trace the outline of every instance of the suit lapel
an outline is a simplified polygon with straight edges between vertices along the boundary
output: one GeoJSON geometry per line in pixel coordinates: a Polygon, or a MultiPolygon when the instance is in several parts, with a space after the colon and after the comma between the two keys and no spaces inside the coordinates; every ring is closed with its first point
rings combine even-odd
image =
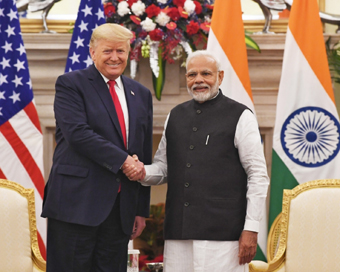
{"type": "Polygon", "coordinates": [[[104,82],[103,78],[99,72],[95,67],[94,65],[93,65],[89,67],[90,74],[89,75],[89,79],[91,83],[93,88],[98,94],[101,99],[103,104],[108,112],[117,132],[120,136],[122,142],[124,146],[124,143],[123,138],[118,118],[112,98],[108,89],[107,83],[105,82],[104,82]]]}
{"type": "Polygon", "coordinates": [[[134,87],[134,84],[132,84],[132,81],[123,76],[121,76],[122,82],[124,86],[125,95],[127,103],[128,110],[129,116],[129,130],[128,143],[129,147],[131,147],[133,143],[135,136],[135,131],[137,119],[137,113],[136,109],[137,105],[136,99],[137,93],[134,87]]]}

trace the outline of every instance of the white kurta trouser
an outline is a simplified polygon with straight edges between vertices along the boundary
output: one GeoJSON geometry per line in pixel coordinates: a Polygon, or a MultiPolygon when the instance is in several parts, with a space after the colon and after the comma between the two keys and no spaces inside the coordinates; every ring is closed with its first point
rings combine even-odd
{"type": "Polygon", "coordinates": [[[248,272],[248,264],[244,265],[239,265],[239,260],[238,255],[239,245],[238,241],[212,241],[190,240],[166,240],[164,250],[164,272],[248,272]]]}

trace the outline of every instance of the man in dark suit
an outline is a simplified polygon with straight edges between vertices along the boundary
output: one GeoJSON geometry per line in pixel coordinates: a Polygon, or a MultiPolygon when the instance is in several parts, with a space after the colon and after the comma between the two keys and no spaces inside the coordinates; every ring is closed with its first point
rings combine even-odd
{"type": "Polygon", "coordinates": [[[152,151],[152,97],[150,91],[137,82],[122,75],[127,63],[130,47],[131,32],[125,28],[116,24],[104,24],[94,30],[90,43],[90,54],[95,64],[85,69],[64,74],[57,79],[54,107],[56,122],[56,145],[51,172],[46,186],[42,216],[48,218],[47,250],[47,272],[77,271],[81,272],[108,271],[126,271],[127,248],[128,240],[139,236],[145,226],[145,219],[149,214],[150,189],[128,179],[121,170],[122,164],[134,165],[137,173],[142,170],[143,164],[129,155],[136,154],[144,163],[151,163],[152,151]]]}

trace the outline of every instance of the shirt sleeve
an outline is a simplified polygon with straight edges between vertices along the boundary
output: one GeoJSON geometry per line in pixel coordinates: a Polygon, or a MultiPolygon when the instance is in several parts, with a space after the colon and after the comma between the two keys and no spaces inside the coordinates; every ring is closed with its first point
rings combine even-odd
{"type": "Polygon", "coordinates": [[[247,175],[247,209],[244,230],[259,232],[260,225],[260,221],[265,213],[266,205],[266,199],[269,182],[262,144],[257,121],[255,115],[249,110],[245,110],[240,117],[236,129],[234,141],[235,146],[238,150],[241,163],[247,175]]]}
{"type": "Polygon", "coordinates": [[[145,165],[146,175],[144,179],[145,180],[140,181],[141,184],[145,186],[155,185],[159,185],[167,182],[167,156],[166,152],[167,142],[165,134],[166,129],[170,113],[169,113],[166,119],[163,132],[162,137],[157,150],[155,154],[153,162],[151,165],[145,165]]]}

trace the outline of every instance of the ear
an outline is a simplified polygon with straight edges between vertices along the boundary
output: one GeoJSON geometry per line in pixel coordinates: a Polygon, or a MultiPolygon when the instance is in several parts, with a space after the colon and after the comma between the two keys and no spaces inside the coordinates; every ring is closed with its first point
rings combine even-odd
{"type": "Polygon", "coordinates": [[[219,84],[220,86],[222,82],[224,77],[224,71],[222,70],[218,72],[218,78],[219,84]]]}
{"type": "Polygon", "coordinates": [[[89,48],[89,52],[93,61],[94,61],[95,53],[94,49],[91,47],[89,48]]]}

